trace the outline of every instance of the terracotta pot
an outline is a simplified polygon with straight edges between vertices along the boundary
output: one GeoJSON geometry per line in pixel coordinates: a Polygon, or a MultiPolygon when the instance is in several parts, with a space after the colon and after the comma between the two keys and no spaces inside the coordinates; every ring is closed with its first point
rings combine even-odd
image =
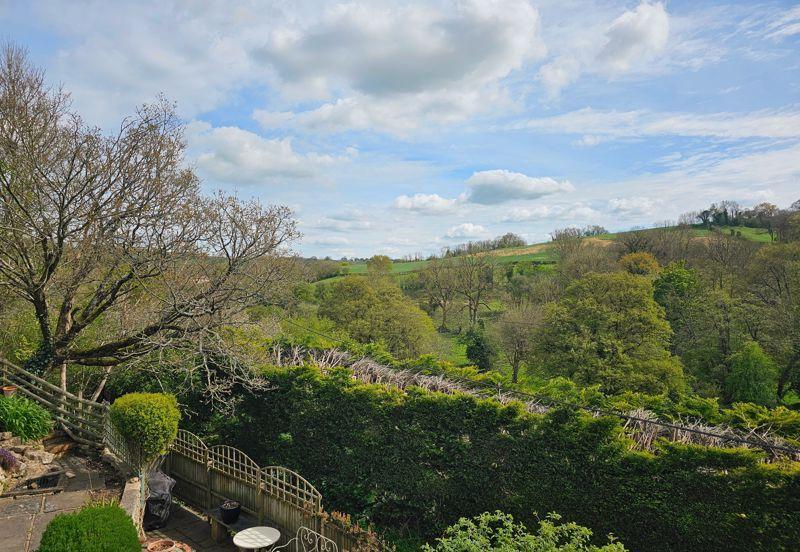
{"type": "Polygon", "coordinates": [[[7,385],[2,387],[3,393],[5,397],[9,397],[13,396],[16,392],[18,388],[17,386],[13,385],[7,385]]]}
{"type": "Polygon", "coordinates": [[[193,549],[187,544],[167,539],[160,539],[147,545],[147,552],[193,552],[193,549]]]}

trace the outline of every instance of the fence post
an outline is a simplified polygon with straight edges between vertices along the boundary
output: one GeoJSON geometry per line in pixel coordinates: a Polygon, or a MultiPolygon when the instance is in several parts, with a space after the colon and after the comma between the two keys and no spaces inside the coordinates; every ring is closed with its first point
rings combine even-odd
{"type": "Polygon", "coordinates": [[[204,457],[206,468],[206,509],[211,509],[213,501],[212,488],[212,473],[211,464],[212,462],[209,456],[210,454],[210,450],[205,448],[204,453],[204,457]]]}
{"type": "Polygon", "coordinates": [[[259,477],[257,490],[258,496],[258,521],[259,525],[263,524],[265,516],[266,504],[266,499],[264,475],[260,469],[259,471],[259,477]]]}

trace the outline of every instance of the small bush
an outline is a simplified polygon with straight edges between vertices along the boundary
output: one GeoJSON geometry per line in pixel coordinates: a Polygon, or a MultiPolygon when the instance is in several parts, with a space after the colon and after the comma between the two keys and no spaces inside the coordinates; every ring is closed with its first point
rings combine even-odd
{"type": "Polygon", "coordinates": [[[18,437],[25,442],[42,438],[50,433],[52,426],[52,420],[49,412],[36,403],[23,397],[16,395],[6,398],[0,398],[0,427],[18,437]]]}
{"type": "Polygon", "coordinates": [[[176,436],[180,419],[176,398],[172,395],[153,393],[132,393],[119,398],[111,405],[111,421],[126,441],[131,452],[135,454],[143,467],[148,463],[167,451],[169,446],[176,436]]]}
{"type": "Polygon", "coordinates": [[[485,551],[502,552],[625,552],[625,547],[619,543],[610,543],[600,548],[591,544],[592,531],[575,523],[559,524],[560,516],[551,513],[546,519],[539,522],[539,528],[536,534],[529,533],[523,524],[515,523],[512,516],[498,511],[494,513],[484,513],[472,519],[462,518],[455,524],[446,530],[444,536],[438,539],[434,547],[427,545],[423,548],[423,552],[481,552],[485,551]]]}
{"type": "Polygon", "coordinates": [[[141,548],[136,529],[132,520],[123,509],[115,505],[87,506],[78,512],[58,515],[48,524],[42,537],[39,552],[140,552],[141,548]]]}

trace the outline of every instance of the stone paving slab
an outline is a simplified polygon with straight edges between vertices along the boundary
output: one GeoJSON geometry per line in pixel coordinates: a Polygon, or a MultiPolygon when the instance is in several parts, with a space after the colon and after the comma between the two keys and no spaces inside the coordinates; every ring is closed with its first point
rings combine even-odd
{"type": "Polygon", "coordinates": [[[91,499],[91,494],[87,491],[79,491],[75,492],[65,492],[45,497],[44,507],[42,511],[45,513],[60,511],[69,511],[79,509],[91,499]]]}
{"type": "Polygon", "coordinates": [[[32,551],[36,550],[39,546],[41,539],[43,533],[48,524],[58,515],[64,513],[63,511],[55,511],[51,512],[38,514],[35,516],[31,525],[31,532],[28,543],[28,550],[32,551]]]}
{"type": "Polygon", "coordinates": [[[171,514],[166,527],[147,533],[148,542],[160,539],[169,539],[183,542],[191,546],[196,552],[232,552],[238,550],[229,538],[227,542],[219,543],[212,541],[209,524],[205,518],[187,507],[174,503],[171,508],[171,514]]]}
{"type": "Polygon", "coordinates": [[[13,498],[6,498],[0,499],[0,518],[5,518],[28,514],[34,514],[40,511],[43,499],[43,496],[32,496],[17,499],[13,498]]]}
{"type": "Polygon", "coordinates": [[[26,546],[28,538],[28,534],[34,517],[33,515],[26,514],[0,520],[0,552],[18,552],[27,550],[26,546]]]}

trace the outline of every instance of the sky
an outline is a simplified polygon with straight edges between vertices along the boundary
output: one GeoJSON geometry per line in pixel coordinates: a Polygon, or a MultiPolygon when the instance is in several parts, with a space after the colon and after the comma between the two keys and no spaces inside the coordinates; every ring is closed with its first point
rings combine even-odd
{"type": "Polygon", "coordinates": [[[554,228],[599,224],[613,231],[662,223],[721,200],[734,200],[749,206],[766,200],[784,207],[800,197],[800,2],[502,0],[329,2],[298,0],[248,1],[29,1],[0,0],[0,39],[26,46],[32,61],[72,94],[73,106],[87,122],[112,131],[140,105],[163,95],[175,102],[186,125],[187,164],[195,168],[208,192],[219,190],[293,208],[303,236],[294,249],[304,255],[342,257],[428,255],[450,245],[515,232],[531,243],[546,241],[554,228]]]}

